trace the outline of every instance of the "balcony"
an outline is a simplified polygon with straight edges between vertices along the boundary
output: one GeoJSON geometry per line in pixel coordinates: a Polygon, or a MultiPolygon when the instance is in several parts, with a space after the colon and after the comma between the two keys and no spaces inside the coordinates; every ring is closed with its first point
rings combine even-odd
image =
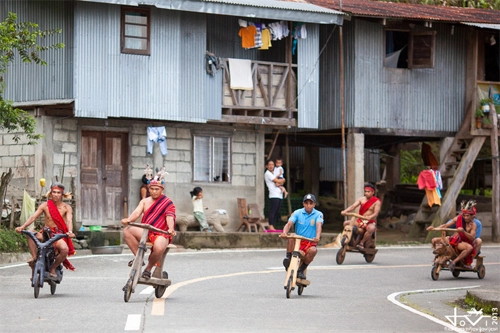
{"type": "Polygon", "coordinates": [[[221,122],[265,125],[276,126],[297,126],[296,76],[294,69],[297,65],[282,63],[252,61],[251,70],[253,85],[253,90],[238,90],[230,88],[230,70],[227,59],[222,59],[223,79],[222,115],[221,122]]]}

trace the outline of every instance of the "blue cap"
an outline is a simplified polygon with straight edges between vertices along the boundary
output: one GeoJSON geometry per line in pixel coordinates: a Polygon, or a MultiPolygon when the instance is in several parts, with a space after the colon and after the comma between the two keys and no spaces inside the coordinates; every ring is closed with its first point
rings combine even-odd
{"type": "Polygon", "coordinates": [[[316,199],[314,195],[312,194],[306,194],[303,199],[303,202],[307,201],[305,200],[310,200],[314,202],[315,203],[316,203],[316,199]]]}

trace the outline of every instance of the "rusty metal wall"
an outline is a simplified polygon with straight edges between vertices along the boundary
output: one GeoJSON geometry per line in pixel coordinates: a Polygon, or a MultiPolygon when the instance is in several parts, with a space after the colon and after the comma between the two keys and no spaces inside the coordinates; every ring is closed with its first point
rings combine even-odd
{"type": "MultiPolygon", "coordinates": [[[[431,69],[390,69],[383,66],[385,53],[384,46],[384,26],[379,22],[372,22],[360,19],[353,21],[345,21],[343,27],[345,78],[346,127],[433,131],[457,131],[464,116],[464,105],[466,70],[465,27],[456,25],[452,34],[450,25],[434,23],[431,29],[436,31],[435,67],[431,69]]],[[[338,33],[337,32],[329,43],[322,59],[321,94],[324,98],[321,102],[321,129],[341,128],[339,85],[338,53],[339,43],[338,33]]],[[[322,26],[321,45],[325,43],[328,33],[328,26],[322,26]]]]}
{"type": "Polygon", "coordinates": [[[15,57],[14,62],[10,65],[4,78],[6,88],[3,97],[14,102],[21,102],[45,100],[68,99],[73,97],[73,73],[72,69],[73,63],[73,2],[65,1],[0,1],[0,11],[2,20],[6,19],[8,11],[17,14],[17,22],[28,22],[37,23],[40,30],[62,29],[62,33],[38,40],[39,45],[49,45],[64,42],[65,48],[57,50],[49,50],[39,54],[47,62],[47,66],[43,66],[33,63],[23,63],[19,56],[15,57]]]}

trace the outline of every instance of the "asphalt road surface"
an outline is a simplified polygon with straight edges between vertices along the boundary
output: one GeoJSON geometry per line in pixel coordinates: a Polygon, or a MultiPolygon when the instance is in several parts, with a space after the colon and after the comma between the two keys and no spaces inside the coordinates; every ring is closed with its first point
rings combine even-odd
{"type": "Polygon", "coordinates": [[[172,282],[162,298],[156,299],[152,287],[138,285],[129,302],[125,304],[122,288],[127,281],[129,270],[126,263],[133,258],[131,254],[92,256],[78,256],[70,258],[77,271],[64,271],[64,278],[53,296],[47,283],[36,300],[29,279],[30,271],[26,263],[0,266],[0,332],[250,332],[446,332],[451,330],[442,318],[416,304],[405,307],[400,295],[404,292],[420,291],[419,303],[427,303],[426,295],[446,298],[447,290],[459,290],[470,287],[497,288],[500,284],[500,246],[483,247],[482,253],[485,257],[486,275],[481,281],[475,273],[463,273],[456,279],[447,271],[443,271],[436,282],[430,277],[432,254],[429,246],[414,247],[380,247],[373,263],[367,264],[361,254],[348,252],[342,266],[335,263],[336,249],[320,249],[315,261],[310,265],[307,276],[311,283],[300,296],[294,291],[288,300],[284,288],[285,271],[282,265],[285,250],[230,250],[210,251],[178,250],[169,254],[166,261],[166,269],[172,282]]]}

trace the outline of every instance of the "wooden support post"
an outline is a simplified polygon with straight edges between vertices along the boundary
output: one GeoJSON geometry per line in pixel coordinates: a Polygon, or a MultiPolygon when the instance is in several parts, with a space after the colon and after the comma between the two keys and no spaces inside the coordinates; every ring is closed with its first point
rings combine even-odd
{"type": "Polygon", "coordinates": [[[498,132],[498,117],[493,103],[490,103],[490,113],[492,122],[491,141],[492,163],[492,242],[500,242],[500,164],[499,155],[498,132]]]}
{"type": "Polygon", "coordinates": [[[10,226],[9,226],[11,230],[14,229],[15,216],[16,206],[16,200],[14,196],[12,196],[11,199],[11,209],[10,222],[10,226]]]}

